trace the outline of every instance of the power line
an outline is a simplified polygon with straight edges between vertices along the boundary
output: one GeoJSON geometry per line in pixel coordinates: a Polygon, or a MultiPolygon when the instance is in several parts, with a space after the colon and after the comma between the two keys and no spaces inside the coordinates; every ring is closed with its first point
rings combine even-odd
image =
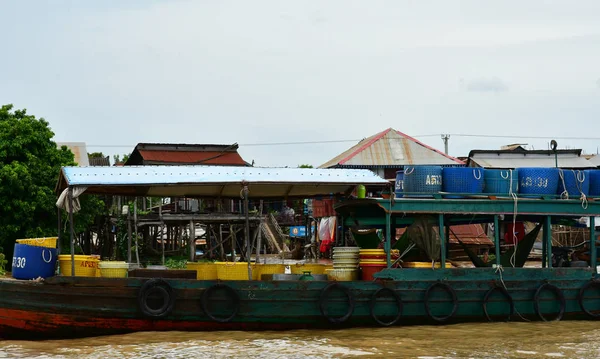
{"type": "MultiPolygon", "coordinates": [[[[500,135],[478,134],[468,134],[460,133],[456,134],[451,133],[446,136],[463,137],[501,138],[530,139],[544,139],[548,140],[551,139],[574,140],[600,140],[600,137],[581,137],[559,136],[537,136],[515,135],[500,135]]],[[[359,142],[363,139],[347,139],[345,140],[333,140],[311,141],[283,142],[257,143],[238,144],[241,146],[247,147],[270,146],[304,145],[311,144],[343,143],[352,142],[359,142]]],[[[105,148],[132,148],[136,145],[120,145],[98,144],[90,144],[86,147],[105,148]]],[[[410,137],[432,137],[441,135],[437,133],[435,134],[429,134],[415,135],[410,137]]]]}

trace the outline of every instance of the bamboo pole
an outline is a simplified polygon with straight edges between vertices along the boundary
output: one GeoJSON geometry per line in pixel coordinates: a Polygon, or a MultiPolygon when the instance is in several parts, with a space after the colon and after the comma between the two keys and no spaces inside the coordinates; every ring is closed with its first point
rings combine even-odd
{"type": "Polygon", "coordinates": [[[245,235],[247,251],[246,251],[248,271],[248,280],[252,280],[252,271],[250,259],[251,255],[252,246],[250,240],[250,232],[249,217],[249,213],[248,186],[244,184],[243,193],[244,200],[245,222],[245,235]]]}

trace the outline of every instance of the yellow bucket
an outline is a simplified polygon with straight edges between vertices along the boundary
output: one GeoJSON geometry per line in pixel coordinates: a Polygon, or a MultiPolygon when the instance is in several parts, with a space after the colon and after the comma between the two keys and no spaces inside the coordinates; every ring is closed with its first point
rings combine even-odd
{"type": "Polygon", "coordinates": [[[186,262],[186,269],[192,270],[196,270],[197,276],[197,280],[217,280],[217,264],[209,262],[186,262]]]}
{"type": "Polygon", "coordinates": [[[257,280],[261,280],[261,277],[264,273],[265,275],[274,274],[284,274],[285,272],[285,266],[282,264],[256,264],[253,268],[253,279],[257,280]],[[254,272],[256,272],[256,275],[254,275],[254,272]]]}
{"type": "Polygon", "coordinates": [[[312,275],[313,274],[317,274],[319,275],[324,274],[325,268],[326,270],[326,265],[315,263],[296,263],[298,264],[294,264],[290,265],[291,273],[294,274],[303,274],[304,271],[310,271],[312,275]]]}
{"type": "MultiPolygon", "coordinates": [[[[215,262],[217,269],[217,278],[220,280],[248,280],[248,262],[215,262]]],[[[255,277],[255,268],[252,268],[253,276],[253,280],[255,277]]]]}
{"type": "MultiPolygon", "coordinates": [[[[98,266],[99,261],[96,257],[85,255],[75,255],[75,276],[82,277],[96,277],[96,273],[98,266]]],[[[60,269],[61,275],[66,276],[71,276],[71,255],[59,255],[58,258],[60,269]]]]}
{"type": "Polygon", "coordinates": [[[44,247],[49,248],[56,248],[57,246],[57,237],[45,237],[43,238],[36,238],[22,239],[18,239],[17,238],[16,243],[20,244],[24,244],[32,246],[44,247]]]}
{"type": "MultiPolygon", "coordinates": [[[[431,269],[432,267],[432,263],[430,262],[406,262],[401,264],[402,269],[403,268],[426,268],[431,269]]],[[[445,264],[445,268],[453,268],[452,264],[448,263],[445,264]]],[[[435,268],[441,268],[441,264],[438,262],[435,263],[435,268]]]]}
{"type": "Polygon", "coordinates": [[[98,264],[98,271],[101,277],[110,278],[123,278],[127,277],[128,273],[129,267],[128,263],[120,261],[100,261],[98,264]]]}

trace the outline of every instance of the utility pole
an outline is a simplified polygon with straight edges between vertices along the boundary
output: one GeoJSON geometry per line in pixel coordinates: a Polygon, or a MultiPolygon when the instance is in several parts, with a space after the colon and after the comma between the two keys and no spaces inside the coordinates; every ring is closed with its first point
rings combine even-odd
{"type": "Polygon", "coordinates": [[[445,154],[448,154],[448,141],[450,137],[450,135],[448,134],[442,134],[441,137],[444,142],[445,152],[445,154]]]}

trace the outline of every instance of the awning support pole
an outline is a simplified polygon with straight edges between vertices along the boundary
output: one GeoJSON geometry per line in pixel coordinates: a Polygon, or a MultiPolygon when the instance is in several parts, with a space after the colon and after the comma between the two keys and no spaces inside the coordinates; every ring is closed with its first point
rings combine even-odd
{"type": "Polygon", "coordinates": [[[444,216],[443,214],[439,214],[439,227],[440,245],[441,257],[440,255],[441,268],[445,269],[446,257],[446,240],[445,231],[444,220],[444,216]]]}
{"type": "Polygon", "coordinates": [[[597,262],[596,243],[595,222],[595,217],[591,215],[590,220],[590,264],[591,264],[594,275],[597,274],[597,262]]]}
{"type": "Polygon", "coordinates": [[[391,268],[391,211],[387,211],[386,214],[386,221],[385,240],[385,244],[384,249],[386,253],[386,256],[387,268],[391,268]]]}
{"type": "Polygon", "coordinates": [[[195,228],[193,220],[190,220],[189,225],[190,234],[189,237],[189,250],[190,252],[189,257],[191,262],[195,262],[195,228]]]}
{"type": "Polygon", "coordinates": [[[138,228],[137,207],[138,197],[135,198],[134,207],[134,226],[135,244],[136,248],[135,252],[136,256],[136,262],[138,266],[140,265],[139,254],[139,245],[138,228]]]}
{"type": "Polygon", "coordinates": [[[244,206],[245,216],[245,234],[247,254],[246,253],[247,258],[248,272],[248,280],[252,280],[252,275],[251,260],[250,260],[252,248],[250,240],[249,207],[248,192],[249,194],[248,186],[244,184],[243,191],[244,206]]]}
{"type": "Polygon", "coordinates": [[[132,253],[131,249],[132,245],[132,238],[131,217],[131,207],[130,209],[128,205],[127,216],[127,229],[128,233],[127,246],[127,259],[128,263],[132,263],[132,253]]]}
{"type": "Polygon", "coordinates": [[[75,275],[75,261],[74,254],[75,250],[74,241],[74,234],[73,211],[73,188],[69,186],[68,194],[69,212],[70,234],[70,240],[71,262],[71,276],[74,277],[75,275]]]}
{"type": "Polygon", "coordinates": [[[496,261],[496,265],[498,268],[501,264],[500,251],[500,233],[499,220],[498,215],[494,215],[494,241],[496,261]]]}
{"type": "Polygon", "coordinates": [[[551,218],[550,216],[546,216],[543,228],[543,236],[544,240],[546,243],[546,250],[547,268],[552,268],[552,246],[551,223],[551,218]]]}

